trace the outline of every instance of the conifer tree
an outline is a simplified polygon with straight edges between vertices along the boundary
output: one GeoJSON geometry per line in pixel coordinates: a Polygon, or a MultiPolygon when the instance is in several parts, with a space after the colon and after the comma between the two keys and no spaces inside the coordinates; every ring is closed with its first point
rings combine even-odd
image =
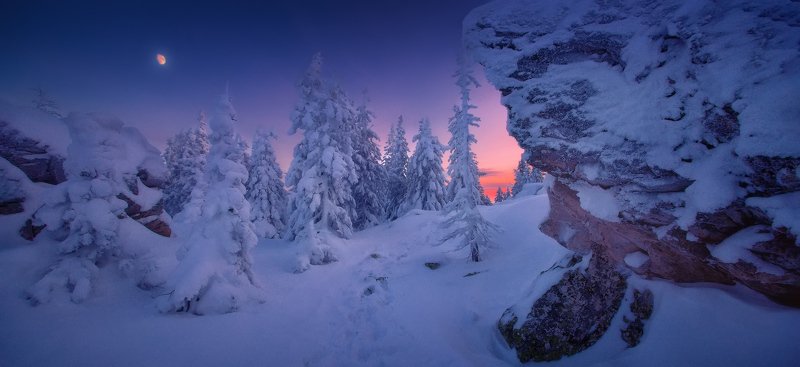
{"type": "Polygon", "coordinates": [[[250,206],[245,197],[245,184],[249,173],[241,163],[243,159],[239,141],[234,130],[235,122],[235,111],[227,92],[221,96],[211,123],[210,148],[206,171],[203,177],[203,190],[194,190],[204,198],[191,203],[198,206],[198,215],[193,224],[193,230],[178,252],[179,263],[166,285],[168,292],[167,297],[161,300],[160,307],[163,312],[190,312],[198,314],[234,312],[246,302],[261,299],[252,268],[252,259],[249,253],[257,241],[250,218],[250,206]]]}
{"type": "Polygon", "coordinates": [[[353,187],[353,195],[355,203],[355,211],[353,217],[353,226],[357,231],[380,223],[386,215],[383,201],[383,196],[386,189],[387,179],[387,173],[381,162],[381,153],[377,142],[379,139],[377,134],[372,129],[372,120],[374,116],[372,112],[368,110],[365,104],[361,104],[357,109],[353,129],[353,161],[355,165],[355,170],[358,176],[358,180],[353,187]]]}
{"type": "Polygon", "coordinates": [[[417,144],[408,166],[408,188],[399,214],[404,214],[413,209],[432,210],[441,210],[446,203],[445,196],[446,181],[442,165],[442,158],[445,148],[432,133],[429,120],[424,119],[420,121],[419,131],[412,139],[417,144]]]}
{"type": "Polygon", "coordinates": [[[494,200],[495,203],[499,203],[505,200],[506,196],[502,189],[499,187],[498,186],[494,200]]]}
{"type": "Polygon", "coordinates": [[[164,190],[165,204],[165,211],[173,216],[181,212],[191,198],[191,193],[202,179],[206,163],[206,159],[209,149],[209,136],[205,113],[201,111],[198,118],[199,126],[188,130],[183,131],[168,139],[166,148],[163,154],[169,173],[168,183],[164,190]]]}
{"type": "Polygon", "coordinates": [[[246,196],[251,205],[251,219],[254,225],[255,233],[262,238],[277,238],[282,235],[285,225],[285,213],[287,202],[286,193],[283,183],[283,173],[277,162],[270,140],[276,138],[273,133],[258,132],[253,141],[252,152],[249,161],[249,178],[247,184],[247,192],[246,196]]]}
{"type": "Polygon", "coordinates": [[[444,225],[450,228],[451,232],[445,236],[443,240],[459,239],[461,247],[469,248],[471,261],[482,261],[482,251],[489,245],[488,232],[492,227],[479,213],[477,206],[482,204],[486,198],[478,179],[479,173],[475,156],[471,149],[471,144],[476,142],[475,137],[469,131],[470,126],[478,126],[479,119],[469,112],[476,107],[470,104],[470,87],[478,85],[464,59],[459,57],[458,69],[455,75],[456,83],[460,90],[461,98],[461,105],[454,107],[454,115],[450,120],[448,128],[452,136],[449,143],[450,153],[448,170],[450,181],[447,189],[450,200],[446,207],[448,215],[444,225]]]}
{"type": "Polygon", "coordinates": [[[352,143],[348,134],[354,118],[354,109],[341,89],[329,86],[321,78],[322,57],[316,54],[300,85],[301,98],[293,111],[291,133],[302,131],[303,137],[294,150],[294,157],[287,175],[286,183],[290,190],[287,230],[285,238],[297,241],[306,248],[300,251],[297,271],[305,271],[310,264],[316,265],[337,261],[331,243],[334,238],[349,238],[353,231],[351,214],[355,206],[352,189],[358,178],[352,158],[352,143]]]}
{"type": "Polygon", "coordinates": [[[387,212],[389,220],[397,218],[402,204],[408,188],[407,171],[408,167],[408,146],[403,125],[403,118],[401,115],[396,124],[391,127],[384,157],[384,164],[388,176],[387,199],[388,205],[387,212]]]}

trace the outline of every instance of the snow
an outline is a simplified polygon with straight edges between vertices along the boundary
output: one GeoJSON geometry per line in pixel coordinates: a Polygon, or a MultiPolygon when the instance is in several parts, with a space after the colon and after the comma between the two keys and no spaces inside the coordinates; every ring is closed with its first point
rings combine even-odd
{"type": "Polygon", "coordinates": [[[773,221],[773,227],[786,227],[796,236],[800,239],[800,192],[794,192],[765,198],[757,197],[753,197],[746,200],[747,205],[756,207],[766,211],[768,215],[772,217],[773,221]]]}
{"type": "Polygon", "coordinates": [[[619,213],[620,209],[618,204],[614,197],[613,193],[600,187],[580,182],[571,186],[577,190],[577,194],[580,200],[580,204],[582,208],[598,218],[613,222],[620,222],[619,213]]]}
{"type": "Polygon", "coordinates": [[[0,121],[8,123],[10,127],[19,131],[24,132],[24,135],[41,143],[48,146],[48,152],[62,156],[66,155],[67,147],[70,142],[69,133],[67,127],[62,120],[52,115],[37,109],[30,107],[22,107],[8,103],[0,99],[0,121]]]}
{"type": "Polygon", "coordinates": [[[766,262],[758,257],[749,250],[755,243],[771,240],[772,236],[768,227],[759,225],[760,226],[752,226],[741,230],[727,238],[717,245],[707,245],[713,257],[725,263],[736,263],[740,260],[753,264],[761,272],[782,276],[785,272],[780,267],[766,262]]]}
{"type": "MultiPolygon", "coordinates": [[[[252,252],[255,273],[267,299],[263,304],[248,305],[236,313],[199,317],[187,314],[158,314],[153,299],[159,292],[136,289],[136,281],[113,267],[102,267],[91,294],[80,306],[66,301],[32,307],[20,296],[23,289],[37,280],[46,265],[51,241],[28,243],[16,237],[4,237],[0,247],[0,268],[5,270],[0,286],[0,322],[5,330],[0,336],[0,350],[5,366],[47,366],[68,364],[86,366],[248,365],[313,366],[520,366],[513,351],[508,349],[495,327],[505,308],[530,295],[531,289],[543,289],[555,279],[539,278],[540,273],[562,260],[570,252],[536,229],[550,210],[546,195],[520,197],[502,205],[480,208],[486,219],[502,228],[492,237],[497,246],[486,253],[483,263],[467,262],[467,254],[438,243],[441,218],[436,212],[416,210],[395,221],[362,231],[337,246],[341,261],[294,274],[295,244],[281,240],[264,240],[252,252]],[[442,266],[434,271],[424,266],[425,262],[439,262],[442,266]]],[[[680,285],[631,277],[633,285],[652,289],[656,295],[654,316],[646,323],[642,344],[627,350],[616,332],[622,325],[622,311],[614,320],[608,333],[594,346],[577,355],[547,364],[554,366],[673,366],[678,365],[793,366],[800,353],[792,341],[800,338],[800,310],[779,307],[747,288],[710,285],[680,285]]],[[[154,235],[131,220],[121,222],[119,239],[153,249],[140,257],[169,259],[179,240],[154,235]]],[[[151,266],[155,278],[175,266],[174,259],[151,266]]],[[[0,227],[8,225],[8,217],[0,217],[0,227]]]]}
{"type": "Polygon", "coordinates": [[[628,254],[624,257],[624,262],[628,265],[634,268],[638,268],[645,264],[649,260],[649,256],[643,252],[639,251],[635,251],[628,254]]]}

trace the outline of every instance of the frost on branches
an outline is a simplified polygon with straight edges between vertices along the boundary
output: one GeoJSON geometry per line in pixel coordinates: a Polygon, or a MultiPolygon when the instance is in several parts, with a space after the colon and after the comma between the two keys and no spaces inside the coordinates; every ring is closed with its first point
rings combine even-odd
{"type": "Polygon", "coordinates": [[[353,153],[352,159],[355,165],[355,170],[358,176],[358,180],[353,187],[353,195],[355,203],[355,213],[353,219],[353,226],[356,231],[379,224],[385,218],[385,208],[382,200],[386,188],[387,174],[385,169],[381,164],[381,153],[377,142],[379,139],[377,134],[372,129],[373,113],[367,109],[366,105],[362,104],[357,109],[352,133],[353,153]]]}
{"type": "Polygon", "coordinates": [[[260,293],[253,274],[250,252],[257,241],[250,218],[250,206],[245,197],[245,183],[249,175],[243,164],[243,154],[239,140],[234,131],[234,110],[227,92],[219,100],[216,112],[210,122],[212,133],[210,137],[211,146],[204,178],[204,195],[192,233],[178,251],[179,263],[167,283],[167,296],[161,300],[159,305],[162,312],[191,312],[196,314],[225,313],[235,311],[247,302],[260,299],[260,293]]]}
{"type": "Polygon", "coordinates": [[[448,170],[450,181],[447,187],[447,192],[449,201],[445,208],[448,214],[447,218],[443,224],[452,230],[443,240],[458,239],[462,242],[460,246],[469,248],[471,260],[477,262],[482,260],[482,251],[489,243],[487,234],[490,227],[489,223],[485,221],[479,212],[477,206],[488,201],[479,182],[479,173],[475,156],[471,149],[471,144],[476,142],[475,136],[468,131],[470,126],[478,126],[479,119],[468,111],[476,107],[470,104],[469,97],[470,87],[478,85],[464,59],[459,57],[458,69],[455,75],[456,83],[461,93],[461,106],[454,106],[454,115],[450,120],[448,128],[452,136],[449,143],[450,153],[448,170]]]}
{"type": "Polygon", "coordinates": [[[419,132],[412,138],[416,144],[415,151],[411,157],[408,167],[408,188],[399,214],[404,214],[414,209],[431,210],[442,210],[446,202],[445,197],[446,181],[442,165],[442,158],[445,148],[432,133],[429,120],[427,118],[420,121],[419,132]]]}
{"type": "Polygon", "coordinates": [[[291,134],[302,129],[303,137],[294,150],[294,157],[287,175],[286,183],[290,190],[288,226],[285,238],[298,241],[304,247],[299,254],[297,271],[305,271],[309,265],[325,264],[337,260],[330,243],[337,238],[349,238],[353,231],[351,214],[355,205],[351,188],[357,181],[355,165],[351,157],[353,150],[349,134],[354,112],[351,103],[341,89],[330,86],[321,79],[322,57],[317,53],[299,86],[301,98],[293,112],[291,134]]]}
{"type": "MultiPolygon", "coordinates": [[[[68,298],[77,303],[86,299],[91,292],[100,267],[113,264],[123,268],[136,265],[135,251],[126,249],[118,237],[121,223],[126,220],[136,223],[126,215],[127,201],[144,209],[160,205],[161,196],[158,191],[146,188],[142,183],[141,178],[157,179],[166,175],[157,150],[148,144],[137,130],[123,125],[119,120],[84,114],[72,114],[65,120],[71,139],[64,165],[67,180],[50,190],[43,206],[33,215],[38,225],[45,225],[50,238],[58,240],[57,251],[59,255],[57,261],[42,278],[28,290],[28,296],[34,304],[50,302],[53,298],[68,298]]],[[[139,279],[140,286],[148,286],[148,279],[139,279]]]]}
{"type": "Polygon", "coordinates": [[[391,126],[385,150],[384,163],[388,176],[387,187],[387,214],[389,219],[396,219],[399,215],[399,210],[405,196],[408,185],[407,179],[408,157],[408,146],[403,125],[403,118],[401,115],[396,124],[391,126]]]}
{"type": "Polygon", "coordinates": [[[168,184],[164,191],[165,201],[165,209],[170,215],[174,216],[181,211],[191,198],[191,192],[202,178],[206,163],[206,159],[209,149],[209,143],[208,128],[205,114],[201,111],[198,118],[199,126],[179,133],[168,140],[163,156],[170,174],[168,184]]]}
{"type": "Polygon", "coordinates": [[[285,225],[285,213],[287,202],[286,193],[283,183],[283,173],[277,162],[270,140],[275,138],[275,134],[260,132],[254,138],[252,152],[250,157],[249,178],[247,184],[247,192],[246,196],[251,205],[251,218],[254,225],[255,233],[262,238],[277,238],[282,235],[285,225]]]}

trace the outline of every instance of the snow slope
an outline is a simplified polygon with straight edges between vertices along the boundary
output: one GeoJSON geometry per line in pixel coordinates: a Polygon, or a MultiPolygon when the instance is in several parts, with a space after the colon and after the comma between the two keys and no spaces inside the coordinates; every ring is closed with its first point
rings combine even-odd
{"type": "MultiPolygon", "coordinates": [[[[466,262],[467,253],[452,251],[452,244],[438,244],[440,218],[436,212],[414,211],[394,222],[359,232],[340,245],[340,261],[294,274],[295,244],[279,240],[263,240],[254,251],[254,269],[268,298],[265,303],[220,316],[164,315],[157,312],[154,299],[159,294],[139,290],[114,270],[106,268],[97,289],[83,304],[62,303],[30,307],[21,294],[45,271],[47,242],[30,244],[14,237],[4,237],[0,245],[0,326],[0,366],[155,366],[178,365],[211,366],[510,366],[520,365],[496,330],[496,322],[505,309],[527,295],[538,275],[569,252],[537,230],[550,208],[546,195],[520,197],[482,210],[484,216],[502,230],[493,236],[495,246],[481,263],[466,262]],[[434,271],[424,265],[432,261],[442,265],[434,271]]],[[[620,313],[603,339],[583,353],[548,364],[555,366],[607,365],[612,366],[675,365],[792,366],[800,357],[796,342],[800,336],[800,310],[778,306],[745,287],[680,286],[664,281],[630,280],[635,286],[651,288],[655,294],[655,312],[646,325],[642,344],[626,351],[617,331],[623,321],[620,313]]],[[[174,241],[140,230],[141,242],[173,249],[174,241]]],[[[0,228],[10,225],[0,217],[0,228]]]]}

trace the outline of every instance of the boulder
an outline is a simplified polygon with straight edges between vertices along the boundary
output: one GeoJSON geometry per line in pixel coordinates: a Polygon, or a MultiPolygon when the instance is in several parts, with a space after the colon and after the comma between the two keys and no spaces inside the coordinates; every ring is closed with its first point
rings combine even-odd
{"type": "Polygon", "coordinates": [[[574,265],[564,275],[561,279],[534,302],[527,315],[516,315],[513,307],[507,309],[498,323],[498,328],[509,345],[514,348],[520,361],[524,363],[530,361],[550,361],[574,354],[586,349],[599,340],[609,327],[612,320],[619,309],[627,287],[626,277],[618,271],[616,265],[603,252],[601,246],[596,246],[585,269],[574,265]]]}

